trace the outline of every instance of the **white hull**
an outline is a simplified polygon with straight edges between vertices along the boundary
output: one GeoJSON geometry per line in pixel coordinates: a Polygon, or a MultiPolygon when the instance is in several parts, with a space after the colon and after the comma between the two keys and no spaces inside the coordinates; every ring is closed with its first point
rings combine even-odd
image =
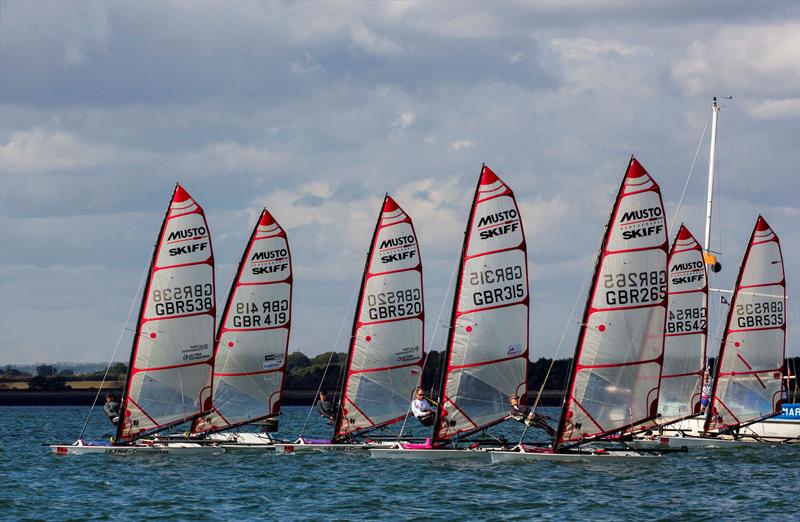
{"type": "Polygon", "coordinates": [[[328,452],[349,453],[357,453],[366,451],[384,446],[392,446],[394,443],[340,443],[320,444],[296,443],[286,443],[282,442],[274,444],[274,452],[281,454],[310,453],[328,452]]]}
{"type": "Polygon", "coordinates": [[[79,441],[71,445],[50,445],[52,453],[59,455],[107,454],[112,455],[143,455],[178,454],[182,455],[203,454],[218,454],[226,452],[224,448],[214,445],[204,445],[189,443],[174,443],[166,444],[158,443],[150,445],[141,444],[125,446],[113,446],[87,445],[79,441]]]}
{"type": "Polygon", "coordinates": [[[541,461],[572,462],[593,462],[591,463],[630,461],[645,462],[657,461],[663,458],[661,455],[641,454],[634,451],[627,451],[623,450],[594,453],[589,452],[581,453],[522,452],[518,450],[512,451],[488,451],[492,463],[524,462],[541,461]]]}
{"type": "Polygon", "coordinates": [[[372,458],[394,459],[419,460],[426,460],[430,461],[435,460],[477,460],[489,462],[488,451],[482,450],[437,449],[415,449],[393,448],[374,448],[369,451],[372,458]]]}
{"type": "Polygon", "coordinates": [[[742,439],[736,440],[726,437],[665,437],[650,439],[636,439],[627,444],[635,448],[652,448],[665,447],[678,449],[684,447],[688,449],[713,449],[722,448],[745,447],[757,448],[758,447],[768,447],[772,444],[757,441],[754,439],[742,439]]]}
{"type": "MultiPolygon", "coordinates": [[[[800,421],[794,420],[768,419],[739,429],[739,435],[744,437],[754,436],[767,442],[775,442],[788,441],[800,444],[800,421]]],[[[676,437],[680,434],[698,437],[703,434],[704,417],[694,417],[663,427],[663,435],[667,437],[676,437]]]]}

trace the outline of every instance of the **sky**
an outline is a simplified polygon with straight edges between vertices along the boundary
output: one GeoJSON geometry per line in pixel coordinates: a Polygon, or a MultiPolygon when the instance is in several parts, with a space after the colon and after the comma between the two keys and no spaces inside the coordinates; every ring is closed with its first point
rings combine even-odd
{"type": "MultiPolygon", "coordinates": [[[[124,321],[142,292],[138,288],[176,181],[205,208],[214,245],[219,311],[255,220],[265,205],[287,231],[296,272],[290,349],[314,355],[334,348],[344,352],[352,318],[352,303],[381,201],[388,190],[415,221],[424,268],[427,348],[442,350],[450,305],[447,289],[458,258],[469,206],[482,162],[490,166],[517,194],[528,241],[531,306],[530,356],[571,357],[595,252],[630,154],[634,154],[661,186],[670,222],[675,214],[699,237],[703,236],[711,98],[721,97],[713,246],[724,267],[711,286],[730,289],[757,214],[762,213],[781,239],[789,293],[787,353],[800,356],[800,3],[794,2],[274,2],[4,2],[0,3],[0,364],[128,360],[133,325],[124,321]]],[[[710,355],[719,348],[719,332],[711,333],[710,355]]]]}

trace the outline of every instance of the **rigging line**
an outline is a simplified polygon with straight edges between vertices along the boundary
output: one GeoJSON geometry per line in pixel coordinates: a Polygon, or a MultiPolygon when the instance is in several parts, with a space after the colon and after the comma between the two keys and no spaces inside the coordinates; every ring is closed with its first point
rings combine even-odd
{"type": "MultiPolygon", "coordinates": [[[[129,330],[127,327],[136,304],[138,300],[138,296],[142,294],[144,284],[150,268],[150,262],[154,253],[151,250],[145,263],[145,268],[140,278],[133,300],[131,304],[125,321],[118,337],[114,350],[104,373],[103,378],[97,392],[87,417],[78,437],[78,440],[82,439],[100,394],[116,355],[125,332],[129,330]]],[[[128,367],[127,371],[130,376],[131,368],[128,367]]]]}
{"type": "MultiPolygon", "coordinates": [[[[535,412],[541,399],[545,387],[564,342],[568,331],[573,322],[581,322],[573,319],[575,313],[581,297],[587,284],[593,268],[596,262],[596,258],[592,258],[591,262],[585,271],[582,283],[577,294],[570,314],[564,328],[559,342],[551,360],[549,367],[541,384],[531,411],[535,412]]],[[[601,245],[605,234],[605,227],[594,250],[598,252],[601,245]]],[[[529,427],[527,424],[517,445],[520,448],[529,427]]]]}
{"type": "MultiPolygon", "coordinates": [[[[420,374],[420,386],[423,386],[424,371],[431,353],[437,333],[439,330],[440,325],[444,328],[442,321],[442,316],[452,288],[456,272],[458,271],[458,265],[460,261],[460,254],[456,259],[456,263],[451,273],[451,277],[443,299],[438,318],[431,337],[430,348],[426,354],[420,374]]],[[[407,420],[411,411],[411,405],[414,399],[413,394],[407,410],[397,439],[398,444],[401,439],[407,420]]],[[[436,370],[434,382],[438,382],[439,369],[436,370]]],[[[437,367],[442,368],[441,363],[437,367]]],[[[437,397],[438,401],[443,398],[437,397]]]]}
{"type": "Polygon", "coordinates": [[[669,231],[675,230],[674,229],[681,206],[694,170],[695,165],[699,155],[708,127],[709,120],[708,118],[696,150],[694,158],[679,201],[674,213],[669,231]]]}
{"type": "Polygon", "coordinates": [[[310,416],[313,411],[323,385],[333,357],[336,353],[336,349],[339,343],[345,323],[346,323],[349,316],[350,307],[352,307],[360,286],[356,286],[353,293],[351,300],[343,316],[335,342],[324,371],[315,395],[313,399],[299,436],[302,437],[305,432],[310,416]]]}
{"type": "Polygon", "coordinates": [[[723,123],[722,128],[725,133],[729,143],[729,145],[733,154],[737,168],[737,170],[744,185],[748,196],[750,205],[754,216],[758,215],[755,207],[753,197],[748,185],[742,169],[740,160],[737,153],[731,136],[726,126],[723,123]]]}

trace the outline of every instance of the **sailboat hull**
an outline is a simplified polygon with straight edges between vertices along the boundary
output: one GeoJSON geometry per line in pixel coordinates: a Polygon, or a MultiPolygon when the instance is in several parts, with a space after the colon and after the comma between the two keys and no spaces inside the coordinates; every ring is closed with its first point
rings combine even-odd
{"type": "Polygon", "coordinates": [[[52,453],[56,455],[77,455],[96,454],[119,455],[157,455],[168,454],[172,455],[215,454],[225,453],[225,449],[216,445],[205,445],[190,443],[171,443],[167,444],[159,443],[148,445],[135,445],[117,446],[86,443],[79,441],[71,445],[62,444],[50,445],[52,453]]]}
{"type": "MultiPolygon", "coordinates": [[[[784,419],[774,418],[752,424],[739,429],[739,437],[746,439],[745,445],[755,442],[776,443],[786,442],[791,443],[800,443],[800,420],[788,418],[784,419]]],[[[701,437],[703,433],[704,417],[693,417],[664,427],[660,437],[638,437],[637,442],[641,440],[669,438],[676,439],[675,445],[681,446],[680,441],[691,438],[710,441],[714,444],[708,444],[688,447],[716,447],[728,443],[722,441],[726,439],[715,437],[701,437]]],[[[736,442],[732,439],[727,439],[730,442],[736,442]]],[[[652,445],[653,441],[647,443],[652,445]]]]}
{"type": "Polygon", "coordinates": [[[374,448],[369,451],[372,458],[391,459],[418,460],[438,461],[443,460],[459,460],[482,461],[489,462],[489,452],[484,450],[448,449],[415,449],[393,448],[374,448]]]}
{"type": "Polygon", "coordinates": [[[635,460],[638,462],[645,462],[658,461],[662,459],[663,455],[645,454],[641,454],[637,452],[625,450],[607,451],[599,453],[591,452],[572,452],[566,453],[544,452],[524,452],[516,450],[514,451],[488,451],[493,464],[501,463],[520,462],[546,461],[563,462],[590,462],[594,463],[603,462],[618,462],[635,460]]]}

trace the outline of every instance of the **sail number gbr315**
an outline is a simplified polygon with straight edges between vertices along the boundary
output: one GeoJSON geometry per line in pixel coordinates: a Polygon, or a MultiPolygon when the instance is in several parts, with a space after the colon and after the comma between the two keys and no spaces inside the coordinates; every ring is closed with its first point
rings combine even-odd
{"type": "Polygon", "coordinates": [[[609,273],[603,274],[603,286],[605,290],[605,299],[607,304],[613,306],[631,306],[658,303],[664,300],[667,294],[666,270],[649,271],[616,274],[609,273]]]}

